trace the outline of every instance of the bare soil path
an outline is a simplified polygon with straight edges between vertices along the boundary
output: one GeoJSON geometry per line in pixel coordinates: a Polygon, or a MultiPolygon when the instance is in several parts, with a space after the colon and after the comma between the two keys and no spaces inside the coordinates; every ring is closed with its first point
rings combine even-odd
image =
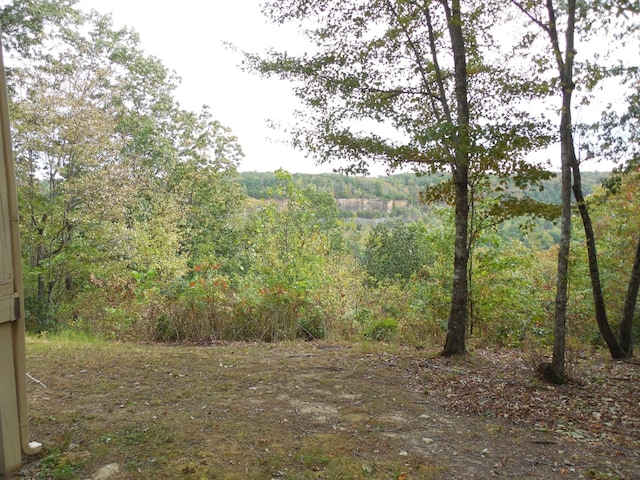
{"type": "Polygon", "coordinates": [[[44,453],[27,461],[24,469],[10,478],[101,479],[482,479],[496,477],[530,479],[640,479],[640,366],[607,361],[605,357],[576,360],[576,382],[554,388],[538,382],[518,352],[475,351],[465,359],[444,359],[424,351],[372,346],[318,343],[230,344],[195,347],[66,342],[41,339],[28,341],[28,372],[46,386],[30,381],[29,392],[32,439],[46,444],[44,453]]]}

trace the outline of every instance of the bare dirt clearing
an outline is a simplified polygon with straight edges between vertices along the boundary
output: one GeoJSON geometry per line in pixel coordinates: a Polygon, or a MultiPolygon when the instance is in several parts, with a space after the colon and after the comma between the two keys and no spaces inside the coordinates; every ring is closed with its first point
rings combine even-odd
{"type": "Polygon", "coordinates": [[[29,392],[32,439],[45,443],[46,452],[28,460],[24,469],[11,478],[126,479],[176,478],[193,479],[478,479],[492,477],[550,479],[640,479],[640,366],[594,359],[577,362],[576,383],[552,388],[538,382],[517,352],[475,351],[466,358],[449,360],[421,351],[358,345],[350,346],[321,343],[229,344],[204,347],[180,347],[28,340],[28,371],[47,387],[30,381],[29,392]]]}

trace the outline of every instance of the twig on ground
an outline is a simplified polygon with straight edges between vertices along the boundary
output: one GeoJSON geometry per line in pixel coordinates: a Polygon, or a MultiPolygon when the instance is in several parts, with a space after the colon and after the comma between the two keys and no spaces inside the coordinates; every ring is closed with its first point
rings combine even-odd
{"type": "Polygon", "coordinates": [[[27,377],[36,383],[40,385],[44,388],[48,388],[43,382],[35,378],[27,372],[26,375],[27,377]]]}

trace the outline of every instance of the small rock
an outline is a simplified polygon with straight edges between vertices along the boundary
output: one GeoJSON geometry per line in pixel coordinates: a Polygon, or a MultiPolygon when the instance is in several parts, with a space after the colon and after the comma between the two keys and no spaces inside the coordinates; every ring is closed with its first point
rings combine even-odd
{"type": "Polygon", "coordinates": [[[91,478],[91,480],[108,480],[114,475],[118,473],[120,469],[119,465],[115,463],[109,464],[104,466],[97,471],[91,478]]]}

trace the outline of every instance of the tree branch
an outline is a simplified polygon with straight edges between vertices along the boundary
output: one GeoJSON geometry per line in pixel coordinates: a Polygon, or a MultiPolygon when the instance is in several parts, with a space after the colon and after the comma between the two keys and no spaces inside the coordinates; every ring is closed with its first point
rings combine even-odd
{"type": "Polygon", "coordinates": [[[534,23],[547,33],[549,33],[549,27],[540,20],[538,19],[529,12],[526,7],[516,0],[511,0],[511,3],[514,5],[534,23]]]}

